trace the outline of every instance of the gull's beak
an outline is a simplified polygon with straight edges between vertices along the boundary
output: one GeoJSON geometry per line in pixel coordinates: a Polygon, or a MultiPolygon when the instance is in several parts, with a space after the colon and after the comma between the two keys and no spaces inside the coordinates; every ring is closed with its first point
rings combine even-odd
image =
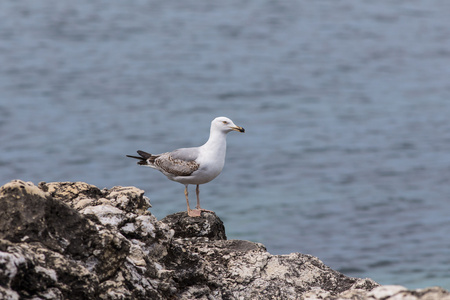
{"type": "Polygon", "coordinates": [[[245,131],[246,130],[242,127],[238,126],[234,126],[229,128],[233,129],[231,130],[238,131],[244,133],[245,131]]]}

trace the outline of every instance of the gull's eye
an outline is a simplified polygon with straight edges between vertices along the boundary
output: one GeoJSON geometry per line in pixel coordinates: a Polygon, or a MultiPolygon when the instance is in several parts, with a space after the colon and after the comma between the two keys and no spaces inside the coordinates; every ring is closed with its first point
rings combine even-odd
{"type": "Polygon", "coordinates": [[[227,121],[223,121],[222,120],[223,124],[228,124],[228,122],[227,121]]]}

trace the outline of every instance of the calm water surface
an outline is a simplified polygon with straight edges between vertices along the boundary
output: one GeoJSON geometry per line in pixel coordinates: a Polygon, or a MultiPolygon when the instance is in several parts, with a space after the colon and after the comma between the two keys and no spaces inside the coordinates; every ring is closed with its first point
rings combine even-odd
{"type": "Polygon", "coordinates": [[[157,171],[139,167],[124,155],[140,149],[154,153],[203,144],[208,137],[210,120],[223,114],[247,129],[245,134],[229,133],[226,166],[221,176],[201,189],[203,206],[216,212],[225,222],[228,238],[262,242],[273,255],[300,252],[317,256],[330,266],[350,276],[369,277],[383,284],[399,284],[413,288],[437,285],[450,289],[450,184],[450,18],[450,1],[438,0],[431,3],[416,0],[404,1],[228,1],[224,3],[203,3],[188,1],[23,1],[6,0],[0,3],[0,178],[2,184],[17,178],[37,183],[41,181],[84,181],[101,187],[133,185],[145,190],[153,205],[151,210],[158,218],[185,209],[183,186],[168,180],[157,171]]]}

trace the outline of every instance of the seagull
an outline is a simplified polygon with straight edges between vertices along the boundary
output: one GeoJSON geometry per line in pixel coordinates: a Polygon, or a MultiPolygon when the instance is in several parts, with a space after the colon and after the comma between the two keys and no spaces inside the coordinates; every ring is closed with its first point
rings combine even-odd
{"type": "Polygon", "coordinates": [[[153,168],[163,173],[168,179],[185,185],[184,192],[187,204],[187,212],[190,217],[197,217],[201,216],[201,212],[212,212],[200,207],[199,190],[199,185],[207,183],[217,177],[221,172],[224,166],[226,153],[226,134],[232,131],[245,132],[244,128],[234,124],[232,120],[226,117],[217,117],[211,123],[209,140],[201,147],[181,148],[173,151],[155,155],[139,150],[137,152],[140,156],[125,155],[128,157],[140,160],[136,164],[153,168]],[[197,204],[195,209],[190,208],[188,196],[188,184],[196,185],[197,204]]]}

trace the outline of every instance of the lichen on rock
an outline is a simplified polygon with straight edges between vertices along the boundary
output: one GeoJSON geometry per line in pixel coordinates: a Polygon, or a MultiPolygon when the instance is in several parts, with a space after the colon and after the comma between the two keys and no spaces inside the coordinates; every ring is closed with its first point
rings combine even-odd
{"type": "Polygon", "coordinates": [[[372,280],[348,277],[326,266],[316,257],[298,253],[286,255],[271,255],[262,244],[239,240],[227,240],[223,223],[214,213],[204,213],[198,218],[191,218],[184,212],[173,214],[159,221],[149,212],[150,202],[142,190],[134,187],[116,187],[101,190],[90,184],[79,182],[63,182],[41,183],[37,186],[29,182],[15,180],[0,187],[0,299],[430,299],[434,297],[450,300],[450,293],[439,288],[410,291],[402,287],[380,286],[372,280]]]}

